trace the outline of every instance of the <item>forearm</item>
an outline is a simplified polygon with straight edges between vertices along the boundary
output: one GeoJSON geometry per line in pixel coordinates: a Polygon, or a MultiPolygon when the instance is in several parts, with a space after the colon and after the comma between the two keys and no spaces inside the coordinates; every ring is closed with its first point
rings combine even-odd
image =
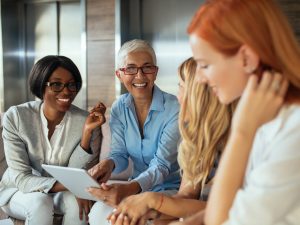
{"type": "Polygon", "coordinates": [[[248,161],[249,155],[252,145],[254,137],[254,134],[247,134],[237,133],[233,132],[230,136],[221,160],[213,187],[210,196],[205,216],[205,224],[211,225],[212,224],[221,224],[227,220],[229,212],[236,194],[241,187],[243,183],[246,168],[248,161]]]}
{"type": "Polygon", "coordinates": [[[83,129],[81,141],[80,145],[84,150],[88,152],[90,149],[90,143],[92,136],[92,131],[91,131],[87,129],[83,129]]]}
{"type": "Polygon", "coordinates": [[[51,193],[55,193],[63,191],[64,191],[68,190],[61,184],[62,183],[56,182],[50,190],[49,192],[51,193]]]}
{"type": "Polygon", "coordinates": [[[177,198],[195,199],[199,199],[199,194],[200,196],[201,189],[199,185],[197,185],[194,187],[191,183],[187,183],[186,180],[185,176],[183,176],[181,182],[179,190],[175,195],[172,195],[172,197],[177,198]]]}
{"type": "Polygon", "coordinates": [[[127,196],[133,195],[137,194],[141,192],[141,188],[138,182],[134,181],[133,181],[128,184],[126,190],[127,188],[126,192],[127,196]]]}
{"type": "Polygon", "coordinates": [[[150,196],[152,207],[153,209],[158,211],[163,214],[173,217],[177,218],[190,216],[191,215],[205,208],[206,204],[206,202],[200,201],[195,199],[191,199],[175,197],[167,196],[161,193],[150,193],[151,197],[150,196]]]}

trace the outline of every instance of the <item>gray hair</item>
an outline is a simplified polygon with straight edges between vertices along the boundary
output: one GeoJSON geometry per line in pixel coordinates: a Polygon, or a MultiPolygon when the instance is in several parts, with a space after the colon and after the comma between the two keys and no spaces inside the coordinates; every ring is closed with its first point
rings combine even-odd
{"type": "Polygon", "coordinates": [[[156,65],[156,55],[154,51],[154,50],[149,43],[143,40],[138,39],[134,39],[130,41],[124,43],[120,49],[117,56],[117,69],[118,69],[124,66],[125,60],[126,55],[132,52],[145,52],[149,53],[152,58],[154,65],[156,65]]]}

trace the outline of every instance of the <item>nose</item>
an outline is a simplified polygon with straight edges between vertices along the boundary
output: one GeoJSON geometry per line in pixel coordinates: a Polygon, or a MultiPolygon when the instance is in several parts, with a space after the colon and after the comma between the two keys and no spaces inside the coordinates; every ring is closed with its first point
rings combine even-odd
{"type": "Polygon", "coordinates": [[[64,86],[63,90],[60,92],[62,92],[67,95],[71,94],[72,93],[67,86],[64,86]]]}
{"type": "Polygon", "coordinates": [[[143,78],[144,75],[141,68],[138,68],[138,69],[137,73],[135,77],[138,78],[143,78]]]}

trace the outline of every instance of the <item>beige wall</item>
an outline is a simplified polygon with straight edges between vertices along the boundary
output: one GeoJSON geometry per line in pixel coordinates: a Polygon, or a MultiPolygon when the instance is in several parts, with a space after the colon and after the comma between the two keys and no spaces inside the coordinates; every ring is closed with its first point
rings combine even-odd
{"type": "Polygon", "coordinates": [[[110,107],[115,98],[115,78],[114,74],[115,46],[115,0],[87,0],[87,102],[89,108],[99,101],[103,102],[110,107]]]}

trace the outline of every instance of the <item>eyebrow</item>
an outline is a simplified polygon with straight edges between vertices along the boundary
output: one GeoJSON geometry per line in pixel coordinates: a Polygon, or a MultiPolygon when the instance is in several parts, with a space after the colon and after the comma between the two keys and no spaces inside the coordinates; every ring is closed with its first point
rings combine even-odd
{"type": "MultiPolygon", "coordinates": [[[[146,65],[153,65],[153,63],[151,63],[147,62],[143,64],[143,66],[146,65]]],[[[136,64],[130,63],[130,64],[125,65],[127,66],[138,66],[136,64]]]]}
{"type": "MultiPolygon", "coordinates": [[[[49,83],[50,81],[53,82],[58,81],[62,81],[62,79],[58,77],[53,77],[49,79],[49,83]]],[[[73,78],[68,81],[69,83],[71,80],[71,82],[76,80],[73,78]]]]}
{"type": "Polygon", "coordinates": [[[194,58],[194,61],[199,62],[206,62],[208,60],[201,58],[194,58]]]}

